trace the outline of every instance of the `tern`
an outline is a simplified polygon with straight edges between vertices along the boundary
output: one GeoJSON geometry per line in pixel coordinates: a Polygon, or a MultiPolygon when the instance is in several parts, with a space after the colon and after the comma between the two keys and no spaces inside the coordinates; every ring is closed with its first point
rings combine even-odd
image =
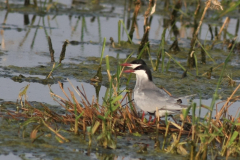
{"type": "Polygon", "coordinates": [[[126,73],[132,73],[136,74],[136,83],[134,89],[133,98],[134,96],[134,101],[138,108],[139,108],[143,111],[153,114],[155,113],[157,108],[160,117],[167,115],[165,114],[170,115],[180,113],[182,109],[186,108],[186,106],[180,105],[181,101],[179,98],[175,98],[166,93],[163,89],[158,88],[153,82],[152,75],[150,70],[146,64],[142,59],[138,59],[128,63],[124,63],[120,65],[132,68],[128,70],[123,71],[126,73]]]}

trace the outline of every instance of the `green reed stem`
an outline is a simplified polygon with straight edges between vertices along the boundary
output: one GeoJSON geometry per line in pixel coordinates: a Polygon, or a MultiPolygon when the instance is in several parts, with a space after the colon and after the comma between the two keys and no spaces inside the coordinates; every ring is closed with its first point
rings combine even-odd
{"type": "Polygon", "coordinates": [[[198,39],[195,40],[198,42],[198,43],[203,49],[208,56],[213,62],[215,65],[216,63],[209,53],[207,51],[202,45],[198,39]]]}
{"type": "Polygon", "coordinates": [[[153,69],[155,68],[153,62],[152,57],[151,59],[151,55],[148,47],[147,49],[148,53],[151,64],[153,69]]]}
{"type": "Polygon", "coordinates": [[[109,56],[107,54],[105,58],[106,62],[106,65],[107,71],[110,71],[109,56]]]}
{"type": "MultiPolygon", "coordinates": [[[[130,57],[131,57],[134,52],[134,51],[125,59],[124,63],[126,63],[130,57]]],[[[128,85],[132,76],[132,75],[131,73],[128,77],[128,79],[126,85],[128,85]]]]}
{"type": "Polygon", "coordinates": [[[101,28],[101,22],[99,16],[97,17],[98,27],[98,32],[99,38],[99,42],[101,42],[102,38],[101,33],[102,35],[101,28]]]}
{"type": "Polygon", "coordinates": [[[201,111],[202,106],[201,108],[202,103],[201,94],[200,95],[200,102],[199,107],[200,105],[199,110],[198,117],[197,126],[200,119],[201,111]]]}
{"type": "Polygon", "coordinates": [[[195,53],[196,52],[193,53],[196,67],[196,74],[198,77],[198,68],[197,57],[195,53]]]}
{"type": "MultiPolygon", "coordinates": [[[[164,70],[164,65],[165,53],[164,49],[165,43],[165,39],[166,29],[168,28],[165,28],[162,34],[161,47],[161,52],[162,60],[162,64],[161,69],[162,69],[161,71],[163,74],[164,70]]],[[[158,67],[159,62],[157,62],[157,66],[155,67],[158,67]]],[[[159,58],[158,61],[160,60],[159,58]]]]}
{"type": "Polygon", "coordinates": [[[196,148],[195,145],[196,147],[195,142],[195,136],[196,130],[195,132],[196,126],[196,119],[195,115],[196,109],[196,103],[193,103],[192,106],[192,141],[191,148],[190,159],[193,160],[194,160],[195,154],[195,150],[196,148]]]}
{"type": "Polygon", "coordinates": [[[104,37],[102,49],[100,63],[100,67],[102,65],[102,61],[104,53],[106,41],[106,37],[104,37]]]}
{"type": "Polygon", "coordinates": [[[166,126],[167,124],[165,132],[164,139],[162,147],[162,150],[164,150],[165,145],[168,132],[169,128],[169,126],[170,122],[169,124],[166,119],[168,119],[166,117],[168,116],[165,116],[165,120],[166,126]],[[166,122],[167,122],[168,123],[166,123],[166,122]]]}
{"type": "Polygon", "coordinates": [[[171,59],[170,57],[167,63],[166,71],[167,73],[170,66],[171,59]]]}
{"type": "Polygon", "coordinates": [[[103,103],[102,106],[106,105],[107,103],[107,101],[106,101],[108,98],[109,93],[109,89],[108,87],[105,93],[105,95],[103,99],[103,103]]]}
{"type": "Polygon", "coordinates": [[[134,51],[132,51],[125,60],[124,62],[125,64],[132,55],[133,55],[134,51]]]}
{"type": "Polygon", "coordinates": [[[128,32],[123,21],[121,20],[119,20],[122,24],[125,31],[128,37],[128,41],[129,40],[131,44],[133,43],[131,38],[130,37],[128,32]]]}
{"type": "Polygon", "coordinates": [[[121,20],[119,20],[118,23],[118,45],[120,45],[121,37],[121,20]]]}
{"type": "Polygon", "coordinates": [[[147,47],[148,47],[149,42],[145,43],[145,44],[140,53],[138,54],[137,59],[141,59],[141,57],[143,53],[146,48],[147,47]]]}
{"type": "MultiPolygon", "coordinates": [[[[167,55],[172,59],[173,59],[173,61],[177,64],[185,71],[187,70],[176,60],[169,54],[166,52],[164,53],[167,55]]],[[[186,72],[191,75],[193,75],[189,72],[186,72]]]]}
{"type": "Polygon", "coordinates": [[[76,104],[74,105],[75,119],[75,128],[74,131],[76,136],[78,132],[78,122],[79,118],[83,115],[84,112],[82,112],[79,116],[76,108],[76,104]]]}
{"type": "Polygon", "coordinates": [[[218,95],[218,90],[220,83],[221,85],[222,78],[228,62],[229,62],[231,56],[233,52],[233,50],[235,46],[237,41],[235,41],[233,46],[224,63],[220,76],[218,80],[217,87],[216,85],[215,93],[213,95],[212,101],[210,107],[211,108],[210,115],[208,122],[208,127],[211,121],[212,115],[212,114],[215,103],[216,99],[217,101],[218,95]]]}
{"type": "Polygon", "coordinates": [[[230,12],[234,11],[236,8],[237,7],[240,5],[240,1],[235,1],[237,2],[233,5],[232,5],[221,14],[218,18],[223,16],[230,12]]]}
{"type": "MultiPolygon", "coordinates": [[[[121,65],[120,67],[119,63],[117,63],[117,76],[116,74],[117,78],[117,89],[118,93],[120,89],[120,79],[121,69],[121,65]]],[[[119,59],[119,54],[117,54],[117,59],[119,59]]]]}

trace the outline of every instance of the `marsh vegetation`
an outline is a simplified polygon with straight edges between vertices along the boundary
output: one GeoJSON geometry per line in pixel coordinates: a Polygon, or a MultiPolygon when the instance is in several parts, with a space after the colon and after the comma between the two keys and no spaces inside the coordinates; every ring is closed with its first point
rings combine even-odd
{"type": "Polygon", "coordinates": [[[25,84],[14,88],[18,92],[13,99],[13,93],[9,93],[1,102],[0,111],[1,134],[0,145],[3,149],[0,153],[5,154],[12,152],[18,154],[29,153],[28,149],[35,149],[40,152],[35,158],[40,157],[50,159],[54,157],[67,157],[76,158],[81,154],[82,158],[90,158],[92,151],[98,159],[113,159],[119,156],[123,158],[128,155],[127,159],[134,157],[145,159],[163,159],[167,157],[187,159],[211,159],[224,158],[229,159],[239,157],[239,86],[239,57],[240,49],[238,40],[239,28],[239,1],[220,1],[215,0],[203,1],[181,1],[153,1],[130,0],[120,1],[79,1],[75,0],[71,2],[59,1],[12,1],[0,2],[1,13],[4,18],[0,28],[2,37],[0,54],[1,58],[0,67],[2,94],[14,84],[25,84]],[[196,94],[197,103],[194,99],[186,104],[188,108],[174,118],[158,117],[156,122],[148,123],[148,116],[142,121],[141,116],[142,112],[136,107],[132,98],[132,90],[135,83],[135,76],[123,73],[124,67],[119,65],[137,58],[145,60],[152,71],[155,83],[171,95],[180,97],[185,95],[196,94]],[[23,15],[24,26],[14,22],[14,18],[10,15],[23,15]],[[52,105],[44,100],[39,100],[43,94],[49,93],[52,105]],[[33,90],[36,94],[36,100],[30,100],[33,90]],[[86,83],[90,83],[94,89],[88,91],[86,83]],[[205,99],[210,99],[211,103],[207,104],[201,103],[205,99]],[[15,150],[19,145],[24,146],[19,152],[15,150]],[[43,85],[31,90],[36,83],[43,85]],[[40,92],[44,85],[47,92],[40,92]],[[54,86],[60,86],[57,91],[54,86]],[[12,38],[15,33],[16,40],[12,38]],[[57,153],[61,156],[51,155],[57,153]],[[66,21],[70,24],[67,28],[66,21]]]}

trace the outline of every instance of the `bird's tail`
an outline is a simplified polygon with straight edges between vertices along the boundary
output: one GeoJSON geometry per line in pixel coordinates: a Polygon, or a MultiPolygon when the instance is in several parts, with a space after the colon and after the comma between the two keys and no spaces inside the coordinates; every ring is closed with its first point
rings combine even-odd
{"type": "Polygon", "coordinates": [[[198,94],[193,94],[191,95],[184,96],[182,97],[177,97],[176,100],[179,99],[186,99],[197,95],[198,94]]]}
{"type": "Polygon", "coordinates": [[[182,103],[182,99],[187,99],[197,95],[198,94],[191,94],[193,95],[189,95],[181,97],[174,97],[178,104],[181,104],[182,103]]]}
{"type": "Polygon", "coordinates": [[[183,110],[184,109],[185,109],[189,107],[189,105],[185,105],[179,104],[183,110]]]}

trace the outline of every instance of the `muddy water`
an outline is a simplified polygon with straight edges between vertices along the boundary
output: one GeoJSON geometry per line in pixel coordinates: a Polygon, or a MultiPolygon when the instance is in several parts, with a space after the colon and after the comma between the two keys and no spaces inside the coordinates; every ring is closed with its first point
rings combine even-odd
{"type": "MultiPolygon", "coordinates": [[[[38,83],[30,83],[30,86],[28,90],[27,96],[28,100],[33,101],[46,103],[52,105],[58,105],[58,103],[54,101],[50,94],[50,88],[53,93],[54,93],[64,98],[66,98],[59,86],[59,84],[46,85],[38,83]]],[[[6,90],[2,96],[1,97],[2,100],[7,101],[11,101],[14,97],[10,97],[10,95],[15,95],[15,99],[19,99],[18,95],[21,90],[29,84],[29,82],[16,83],[16,82],[9,80],[5,78],[0,78],[0,83],[4,84],[5,82],[6,86],[6,90]],[[18,87],[20,87],[20,90],[17,90],[18,87]]],[[[88,99],[92,99],[93,95],[95,100],[96,99],[96,95],[95,88],[94,86],[84,82],[78,82],[75,80],[70,80],[74,87],[78,86],[80,87],[84,86],[84,88],[86,91],[86,95],[88,99]]],[[[64,90],[65,88],[67,92],[67,88],[73,90],[73,89],[69,82],[64,82],[63,84],[64,90]]],[[[106,87],[102,86],[99,93],[102,97],[105,93],[106,89],[106,87]]],[[[100,105],[102,103],[102,99],[100,97],[99,101],[100,105]]],[[[70,98],[71,96],[68,91],[67,94],[70,98]]],[[[76,97],[80,102],[80,97],[76,97]]]]}
{"type": "MultiPolygon", "coordinates": [[[[41,9],[37,10],[31,7],[23,7],[23,1],[9,1],[9,2],[11,10],[8,12],[5,8],[5,3],[0,1],[0,22],[1,41],[0,58],[0,103],[3,104],[7,101],[11,101],[16,102],[19,93],[23,87],[30,84],[27,94],[28,101],[36,104],[39,102],[47,104],[57,110],[62,110],[59,106],[51,97],[49,93],[51,89],[54,93],[64,97],[64,96],[58,85],[58,81],[62,82],[65,89],[72,87],[67,80],[68,77],[75,87],[83,85],[86,91],[88,98],[96,97],[95,88],[90,84],[90,80],[96,73],[98,66],[102,48],[103,38],[106,37],[107,42],[104,55],[110,55],[111,65],[111,72],[115,74],[118,55],[121,63],[132,51],[135,58],[138,49],[138,45],[123,45],[118,48],[111,48],[109,38],[112,37],[117,44],[118,36],[118,20],[123,20],[129,30],[130,22],[133,10],[128,1],[101,1],[101,3],[88,1],[84,4],[72,4],[71,1],[62,0],[56,1],[58,10],[51,9],[48,13],[44,13],[41,9]],[[47,36],[51,36],[56,61],[58,61],[61,51],[63,42],[67,39],[72,43],[67,46],[66,55],[62,65],[52,73],[54,78],[52,78],[46,82],[45,78],[51,70],[53,63],[50,62],[50,57],[48,47],[47,36]],[[29,19],[29,23],[25,22],[29,19]]],[[[0,139],[0,147],[5,149],[0,151],[0,159],[17,159],[21,158],[36,159],[52,159],[57,153],[62,155],[58,157],[71,157],[71,159],[90,159],[98,159],[106,157],[110,159],[130,159],[134,158],[151,159],[160,159],[159,154],[153,151],[153,141],[146,136],[139,140],[132,136],[122,137],[118,139],[119,150],[114,151],[104,150],[95,145],[91,151],[88,151],[85,140],[79,141],[79,137],[68,137],[73,142],[59,145],[54,138],[42,138],[42,142],[35,144],[30,144],[29,138],[21,139],[18,133],[18,125],[14,122],[6,123],[5,120],[0,119],[1,124],[0,139]],[[139,148],[138,142],[150,144],[149,150],[148,154],[138,154],[136,153],[139,148]]],[[[163,73],[157,72],[153,73],[154,81],[159,87],[163,86],[175,96],[181,96],[193,94],[197,94],[196,98],[192,101],[199,103],[199,99],[201,94],[203,104],[209,105],[213,94],[221,71],[221,67],[213,72],[211,78],[207,80],[206,76],[200,76],[208,71],[210,67],[214,67],[223,62],[227,56],[229,52],[223,44],[216,44],[215,48],[209,52],[217,64],[214,64],[208,57],[206,66],[199,64],[199,76],[189,76],[181,80],[183,70],[177,65],[172,60],[168,71],[163,73]]],[[[187,55],[190,45],[193,29],[193,16],[186,14],[177,20],[176,25],[180,31],[179,40],[180,52],[173,57],[185,67],[187,60],[187,55]]],[[[159,4],[153,17],[149,37],[151,49],[151,58],[156,60],[156,52],[158,48],[163,30],[164,21],[168,20],[169,13],[163,10],[163,4],[159,4]]],[[[236,50],[224,75],[224,79],[219,89],[219,98],[223,100],[227,98],[236,87],[228,87],[227,74],[236,81],[237,86],[239,83],[239,71],[240,65],[239,58],[239,54],[236,50]]],[[[225,17],[214,20],[209,13],[207,20],[203,24],[200,30],[199,38],[206,46],[211,45],[211,38],[208,28],[208,23],[219,28],[224,21],[225,17]]],[[[143,15],[147,5],[141,7],[140,13],[137,20],[137,27],[133,37],[133,43],[139,44],[144,33],[143,26],[144,19],[143,15]]],[[[240,31],[237,28],[237,19],[232,12],[230,15],[230,24],[226,30],[227,34],[240,35],[240,31]]],[[[105,62],[103,59],[103,81],[99,95],[99,102],[104,94],[108,84],[105,67],[105,62]]],[[[174,40],[172,31],[169,28],[166,33],[166,49],[170,46],[174,40]]],[[[240,103],[235,103],[229,110],[229,114],[235,115],[240,103]]],[[[161,158],[164,159],[185,158],[161,153],[161,158]]],[[[121,27],[121,40],[127,41],[127,36],[121,27]]],[[[186,9],[183,5],[182,9],[185,13],[186,10],[194,11],[194,7],[190,7],[186,9]]],[[[199,47],[196,51],[199,63],[201,59],[199,47]]],[[[134,77],[130,83],[130,88],[133,88],[135,82],[134,77]]],[[[122,87],[125,87],[125,76],[124,74],[122,87]]],[[[205,115],[207,111],[203,109],[201,116],[205,115]]],[[[189,70],[194,75],[196,75],[196,70],[189,70]]],[[[151,66],[150,60],[146,60],[149,66],[151,66]]],[[[184,100],[184,104],[188,104],[188,100],[184,100]]],[[[168,62],[167,56],[164,62],[168,62]]],[[[45,5],[43,2],[38,5],[45,5]]]]}

